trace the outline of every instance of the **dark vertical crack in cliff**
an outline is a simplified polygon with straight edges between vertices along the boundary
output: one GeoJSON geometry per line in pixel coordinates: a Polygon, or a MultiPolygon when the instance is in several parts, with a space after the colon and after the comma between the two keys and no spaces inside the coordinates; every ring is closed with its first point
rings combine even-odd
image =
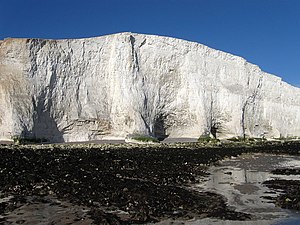
{"type": "Polygon", "coordinates": [[[243,105],[242,106],[241,122],[242,132],[242,137],[245,138],[246,138],[246,123],[245,125],[246,110],[249,105],[255,103],[256,99],[258,96],[259,90],[261,89],[262,85],[262,76],[260,76],[258,82],[257,86],[252,93],[252,94],[247,97],[243,105]]]}

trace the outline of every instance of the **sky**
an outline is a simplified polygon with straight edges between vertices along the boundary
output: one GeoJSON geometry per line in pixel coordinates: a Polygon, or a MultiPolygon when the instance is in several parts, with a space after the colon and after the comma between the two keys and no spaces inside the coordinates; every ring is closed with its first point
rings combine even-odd
{"type": "Polygon", "coordinates": [[[21,37],[55,39],[91,37],[122,32],[130,32],[160,35],[179,38],[200,43],[210,47],[240,56],[257,65],[264,71],[281,77],[285,81],[300,88],[300,0],[0,0],[0,39],[11,37],[21,37]]]}

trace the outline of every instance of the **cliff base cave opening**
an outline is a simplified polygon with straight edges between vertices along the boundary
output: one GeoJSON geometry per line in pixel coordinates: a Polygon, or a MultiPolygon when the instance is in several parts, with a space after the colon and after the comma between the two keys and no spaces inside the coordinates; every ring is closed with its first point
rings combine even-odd
{"type": "Polygon", "coordinates": [[[153,128],[153,135],[160,141],[161,141],[168,137],[167,132],[166,134],[167,127],[165,123],[166,117],[166,115],[160,114],[155,120],[153,128]]]}

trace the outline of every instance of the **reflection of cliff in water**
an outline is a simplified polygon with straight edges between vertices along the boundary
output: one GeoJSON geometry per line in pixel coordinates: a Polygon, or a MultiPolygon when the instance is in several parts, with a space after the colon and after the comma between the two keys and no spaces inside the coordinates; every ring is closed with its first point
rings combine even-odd
{"type": "MultiPolygon", "coordinates": [[[[255,221],[241,222],[240,220],[238,224],[278,224],[298,224],[293,221],[300,221],[300,214],[294,214],[288,210],[284,210],[275,206],[272,202],[263,197],[271,196],[273,197],[278,195],[280,193],[271,190],[262,184],[264,181],[275,178],[286,179],[300,179],[300,176],[287,176],[270,174],[270,171],[279,167],[300,167],[300,157],[283,156],[256,154],[254,155],[245,155],[227,160],[222,161],[220,165],[211,167],[209,171],[211,174],[205,182],[199,184],[198,187],[207,191],[216,192],[224,196],[228,199],[228,205],[234,207],[236,210],[252,214],[255,221]]],[[[232,221],[228,221],[229,223],[222,221],[215,222],[211,224],[236,224],[232,221]]],[[[197,224],[203,224],[199,220],[197,224]]]]}

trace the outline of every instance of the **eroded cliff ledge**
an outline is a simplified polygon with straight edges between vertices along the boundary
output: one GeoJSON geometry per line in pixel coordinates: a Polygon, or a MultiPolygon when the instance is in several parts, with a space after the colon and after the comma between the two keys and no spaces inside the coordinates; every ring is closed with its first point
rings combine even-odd
{"type": "Polygon", "coordinates": [[[204,133],[211,133],[220,138],[239,136],[261,137],[300,136],[300,89],[283,82],[280,78],[261,71],[259,67],[248,62],[240,57],[209,48],[201,44],[167,37],[129,33],[122,33],[93,38],[68,40],[17,39],[7,39],[0,42],[0,140],[10,139],[14,135],[46,138],[52,141],[83,141],[117,137],[122,138],[131,133],[148,134],[160,137],[198,137],[204,133]]]}

